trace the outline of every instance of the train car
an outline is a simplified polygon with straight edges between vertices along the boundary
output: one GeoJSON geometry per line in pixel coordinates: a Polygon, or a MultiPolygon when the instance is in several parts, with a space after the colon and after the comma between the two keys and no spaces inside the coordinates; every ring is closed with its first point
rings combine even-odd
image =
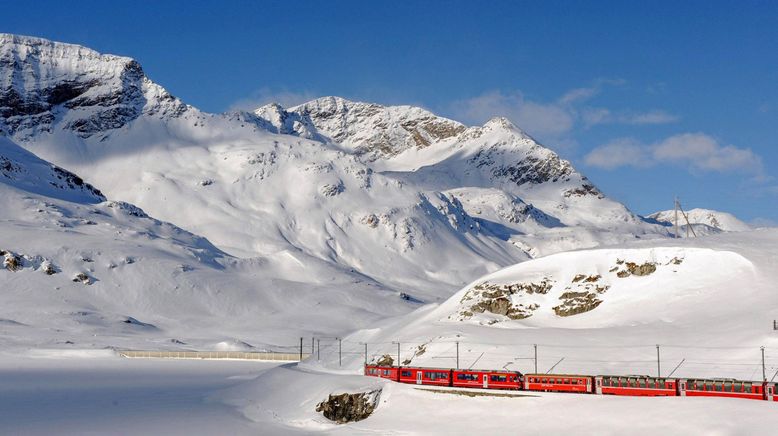
{"type": "Polygon", "coordinates": [[[644,396],[678,396],[678,390],[677,392],[678,381],[675,379],[657,378],[646,376],[595,376],[595,393],[607,395],[644,396]]]}
{"type": "Polygon", "coordinates": [[[398,382],[399,381],[400,369],[399,367],[395,367],[374,365],[365,365],[364,371],[365,375],[383,378],[398,382]]]}
{"type": "Polygon", "coordinates": [[[400,370],[399,382],[412,384],[446,386],[451,386],[452,374],[452,369],[432,368],[410,367],[401,367],[400,370]]]}
{"type": "Polygon", "coordinates": [[[774,394],[774,387],[772,383],[753,382],[730,379],[679,379],[678,395],[683,396],[708,396],[738,398],[765,400],[773,400],[774,394]]]}
{"type": "Polygon", "coordinates": [[[521,372],[507,371],[475,370],[465,370],[455,369],[452,373],[452,386],[457,387],[516,390],[521,389],[522,385],[522,376],[521,372]]]}
{"type": "Polygon", "coordinates": [[[592,393],[593,385],[593,377],[584,375],[537,374],[524,374],[524,390],[543,391],[567,392],[588,393],[592,393]]]}

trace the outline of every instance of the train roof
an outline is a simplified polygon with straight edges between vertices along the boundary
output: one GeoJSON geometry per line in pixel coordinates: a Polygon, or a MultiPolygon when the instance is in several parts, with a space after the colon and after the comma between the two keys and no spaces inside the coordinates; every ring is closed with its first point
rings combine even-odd
{"type": "Polygon", "coordinates": [[[595,377],[590,375],[576,374],[552,374],[532,373],[528,373],[523,375],[526,377],[532,376],[537,377],[546,377],[548,378],[565,377],[590,378],[595,377]]]}
{"type": "Polygon", "coordinates": [[[459,372],[468,372],[491,373],[497,373],[514,374],[518,374],[522,375],[521,371],[501,370],[479,369],[455,369],[452,371],[459,372]]]}

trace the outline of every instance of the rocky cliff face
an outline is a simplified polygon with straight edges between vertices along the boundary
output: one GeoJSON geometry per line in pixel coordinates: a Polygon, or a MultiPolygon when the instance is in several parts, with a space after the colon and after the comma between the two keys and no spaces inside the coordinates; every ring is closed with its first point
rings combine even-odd
{"type": "Polygon", "coordinates": [[[55,125],[70,131],[83,138],[99,135],[104,137],[110,131],[124,126],[143,114],[169,116],[175,116],[185,112],[188,107],[146,77],[139,63],[129,58],[111,55],[104,55],[77,45],[57,43],[37,38],[0,34],[0,132],[21,140],[28,139],[36,134],[51,132],[55,125]]]}
{"type": "Polygon", "coordinates": [[[275,103],[256,109],[255,114],[273,126],[280,133],[292,134],[312,139],[334,142],[370,161],[382,158],[394,156],[408,149],[424,148],[442,140],[454,137],[466,129],[464,125],[435,115],[421,108],[408,106],[384,106],[372,103],[354,102],[338,97],[325,97],[285,110],[275,103]]]}

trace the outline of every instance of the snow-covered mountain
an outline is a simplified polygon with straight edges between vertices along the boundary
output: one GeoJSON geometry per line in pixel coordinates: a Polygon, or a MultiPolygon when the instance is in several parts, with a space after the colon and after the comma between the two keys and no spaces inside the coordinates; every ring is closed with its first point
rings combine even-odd
{"type": "MultiPolygon", "coordinates": [[[[751,226],[729,213],[706,209],[696,208],[685,212],[692,227],[698,235],[734,231],[736,232],[752,230],[751,226]]],[[[666,226],[674,226],[675,222],[675,210],[667,210],[651,214],[647,218],[652,219],[666,226]]],[[[682,236],[686,234],[686,221],[681,213],[682,212],[678,212],[678,218],[679,232],[682,236]]]]}
{"type": "Polygon", "coordinates": [[[206,114],[181,102],[146,77],[137,62],[129,58],[100,54],[80,46],[3,34],[0,58],[2,129],[8,137],[39,156],[87,177],[109,197],[138,205],[152,215],[203,236],[228,253],[247,258],[294,252],[341,269],[351,270],[424,301],[445,298],[458,287],[483,274],[530,258],[569,249],[668,235],[665,227],[643,221],[621,204],[610,199],[568,163],[504,119],[497,118],[479,127],[469,127],[411,106],[386,107],[328,96],[287,110],[272,104],[251,113],[206,114]]]}
{"type": "Polygon", "coordinates": [[[342,334],[389,316],[404,314],[419,305],[361,274],[294,250],[278,251],[271,257],[235,258],[215,247],[206,239],[150,216],[132,204],[104,199],[101,193],[76,175],[44,161],[5,138],[0,138],[0,342],[4,349],[35,347],[75,348],[116,347],[149,348],[204,348],[265,347],[269,344],[292,344],[301,336],[342,334]]]}

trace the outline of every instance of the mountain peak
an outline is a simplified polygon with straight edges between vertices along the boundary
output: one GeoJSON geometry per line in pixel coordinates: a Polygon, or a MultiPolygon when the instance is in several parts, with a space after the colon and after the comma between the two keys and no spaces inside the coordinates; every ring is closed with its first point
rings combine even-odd
{"type": "Polygon", "coordinates": [[[39,38],[6,34],[0,34],[0,131],[19,140],[25,140],[38,133],[50,133],[55,126],[70,131],[83,138],[106,134],[129,123],[142,114],[179,114],[186,110],[186,106],[146,77],[140,64],[132,58],[105,54],[77,45],[51,41],[39,38]]]}
{"type": "Polygon", "coordinates": [[[482,129],[493,130],[500,130],[509,132],[517,135],[522,139],[530,139],[534,141],[532,137],[518,127],[506,117],[498,116],[490,119],[482,126],[482,129]]]}
{"type": "Polygon", "coordinates": [[[325,96],[290,108],[282,112],[278,112],[278,108],[267,105],[257,109],[254,113],[266,122],[271,124],[278,133],[288,133],[325,142],[331,142],[370,161],[383,157],[391,157],[409,149],[418,149],[427,147],[434,143],[457,136],[467,128],[463,124],[436,115],[423,108],[411,106],[385,106],[373,103],[351,101],[341,97],[325,96]]]}

